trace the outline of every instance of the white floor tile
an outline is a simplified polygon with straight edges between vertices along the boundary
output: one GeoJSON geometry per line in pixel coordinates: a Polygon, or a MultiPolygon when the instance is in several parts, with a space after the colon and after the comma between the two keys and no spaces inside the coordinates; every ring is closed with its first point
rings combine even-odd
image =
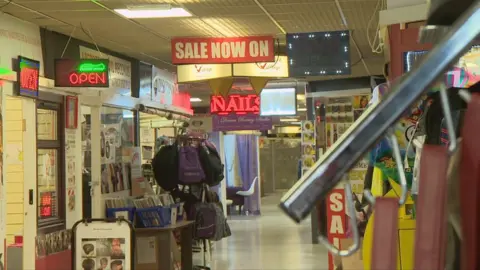
{"type": "MultiPolygon", "coordinates": [[[[262,214],[260,217],[234,218],[229,221],[233,236],[215,243],[211,265],[212,270],[319,270],[328,269],[327,250],[321,245],[315,245],[311,244],[310,220],[306,220],[300,225],[296,224],[281,212],[277,206],[281,198],[280,193],[262,198],[262,214]]],[[[195,262],[199,262],[198,254],[195,262]]]]}

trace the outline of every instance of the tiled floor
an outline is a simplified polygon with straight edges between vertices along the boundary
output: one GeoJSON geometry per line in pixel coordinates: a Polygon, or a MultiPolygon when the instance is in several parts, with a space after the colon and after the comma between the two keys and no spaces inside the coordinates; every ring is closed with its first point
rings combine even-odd
{"type": "Polygon", "coordinates": [[[282,194],[277,194],[262,198],[262,216],[254,218],[236,218],[229,220],[232,232],[232,236],[215,244],[211,266],[212,270],[319,270],[328,269],[327,265],[327,251],[320,245],[311,245],[310,221],[307,220],[300,225],[296,224],[283,214],[277,207],[282,194]]]}

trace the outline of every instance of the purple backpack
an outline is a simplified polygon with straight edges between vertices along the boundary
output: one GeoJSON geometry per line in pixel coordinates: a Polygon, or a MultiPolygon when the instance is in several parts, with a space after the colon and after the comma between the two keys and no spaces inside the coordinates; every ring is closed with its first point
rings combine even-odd
{"type": "Polygon", "coordinates": [[[198,149],[192,146],[183,146],[179,148],[178,165],[178,173],[179,171],[178,179],[181,184],[198,184],[203,182],[205,178],[205,173],[203,169],[199,158],[198,149]]]}

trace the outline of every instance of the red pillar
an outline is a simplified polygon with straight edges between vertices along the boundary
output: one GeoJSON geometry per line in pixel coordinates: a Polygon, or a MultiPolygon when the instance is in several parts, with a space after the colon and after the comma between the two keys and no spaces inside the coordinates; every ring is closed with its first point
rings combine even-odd
{"type": "Polygon", "coordinates": [[[432,48],[432,44],[422,44],[418,43],[418,39],[419,29],[418,25],[409,27],[406,25],[405,29],[401,29],[400,24],[395,24],[388,27],[389,36],[390,52],[390,72],[391,76],[390,80],[393,80],[398,77],[402,75],[404,70],[404,52],[415,51],[429,50],[432,48]]]}

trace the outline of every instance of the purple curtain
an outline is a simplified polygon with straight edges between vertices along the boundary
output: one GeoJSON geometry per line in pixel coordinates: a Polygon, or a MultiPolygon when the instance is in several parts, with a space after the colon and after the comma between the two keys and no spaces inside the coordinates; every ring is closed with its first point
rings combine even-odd
{"type": "MultiPolygon", "coordinates": [[[[257,142],[256,144],[257,136],[253,135],[235,135],[237,136],[236,140],[237,152],[239,160],[240,170],[240,175],[242,179],[243,187],[244,190],[248,190],[252,184],[253,181],[258,175],[257,142]]],[[[245,201],[244,210],[249,212],[249,214],[258,215],[260,214],[259,189],[258,178],[254,190],[254,194],[248,197],[245,197],[245,201]]]]}

